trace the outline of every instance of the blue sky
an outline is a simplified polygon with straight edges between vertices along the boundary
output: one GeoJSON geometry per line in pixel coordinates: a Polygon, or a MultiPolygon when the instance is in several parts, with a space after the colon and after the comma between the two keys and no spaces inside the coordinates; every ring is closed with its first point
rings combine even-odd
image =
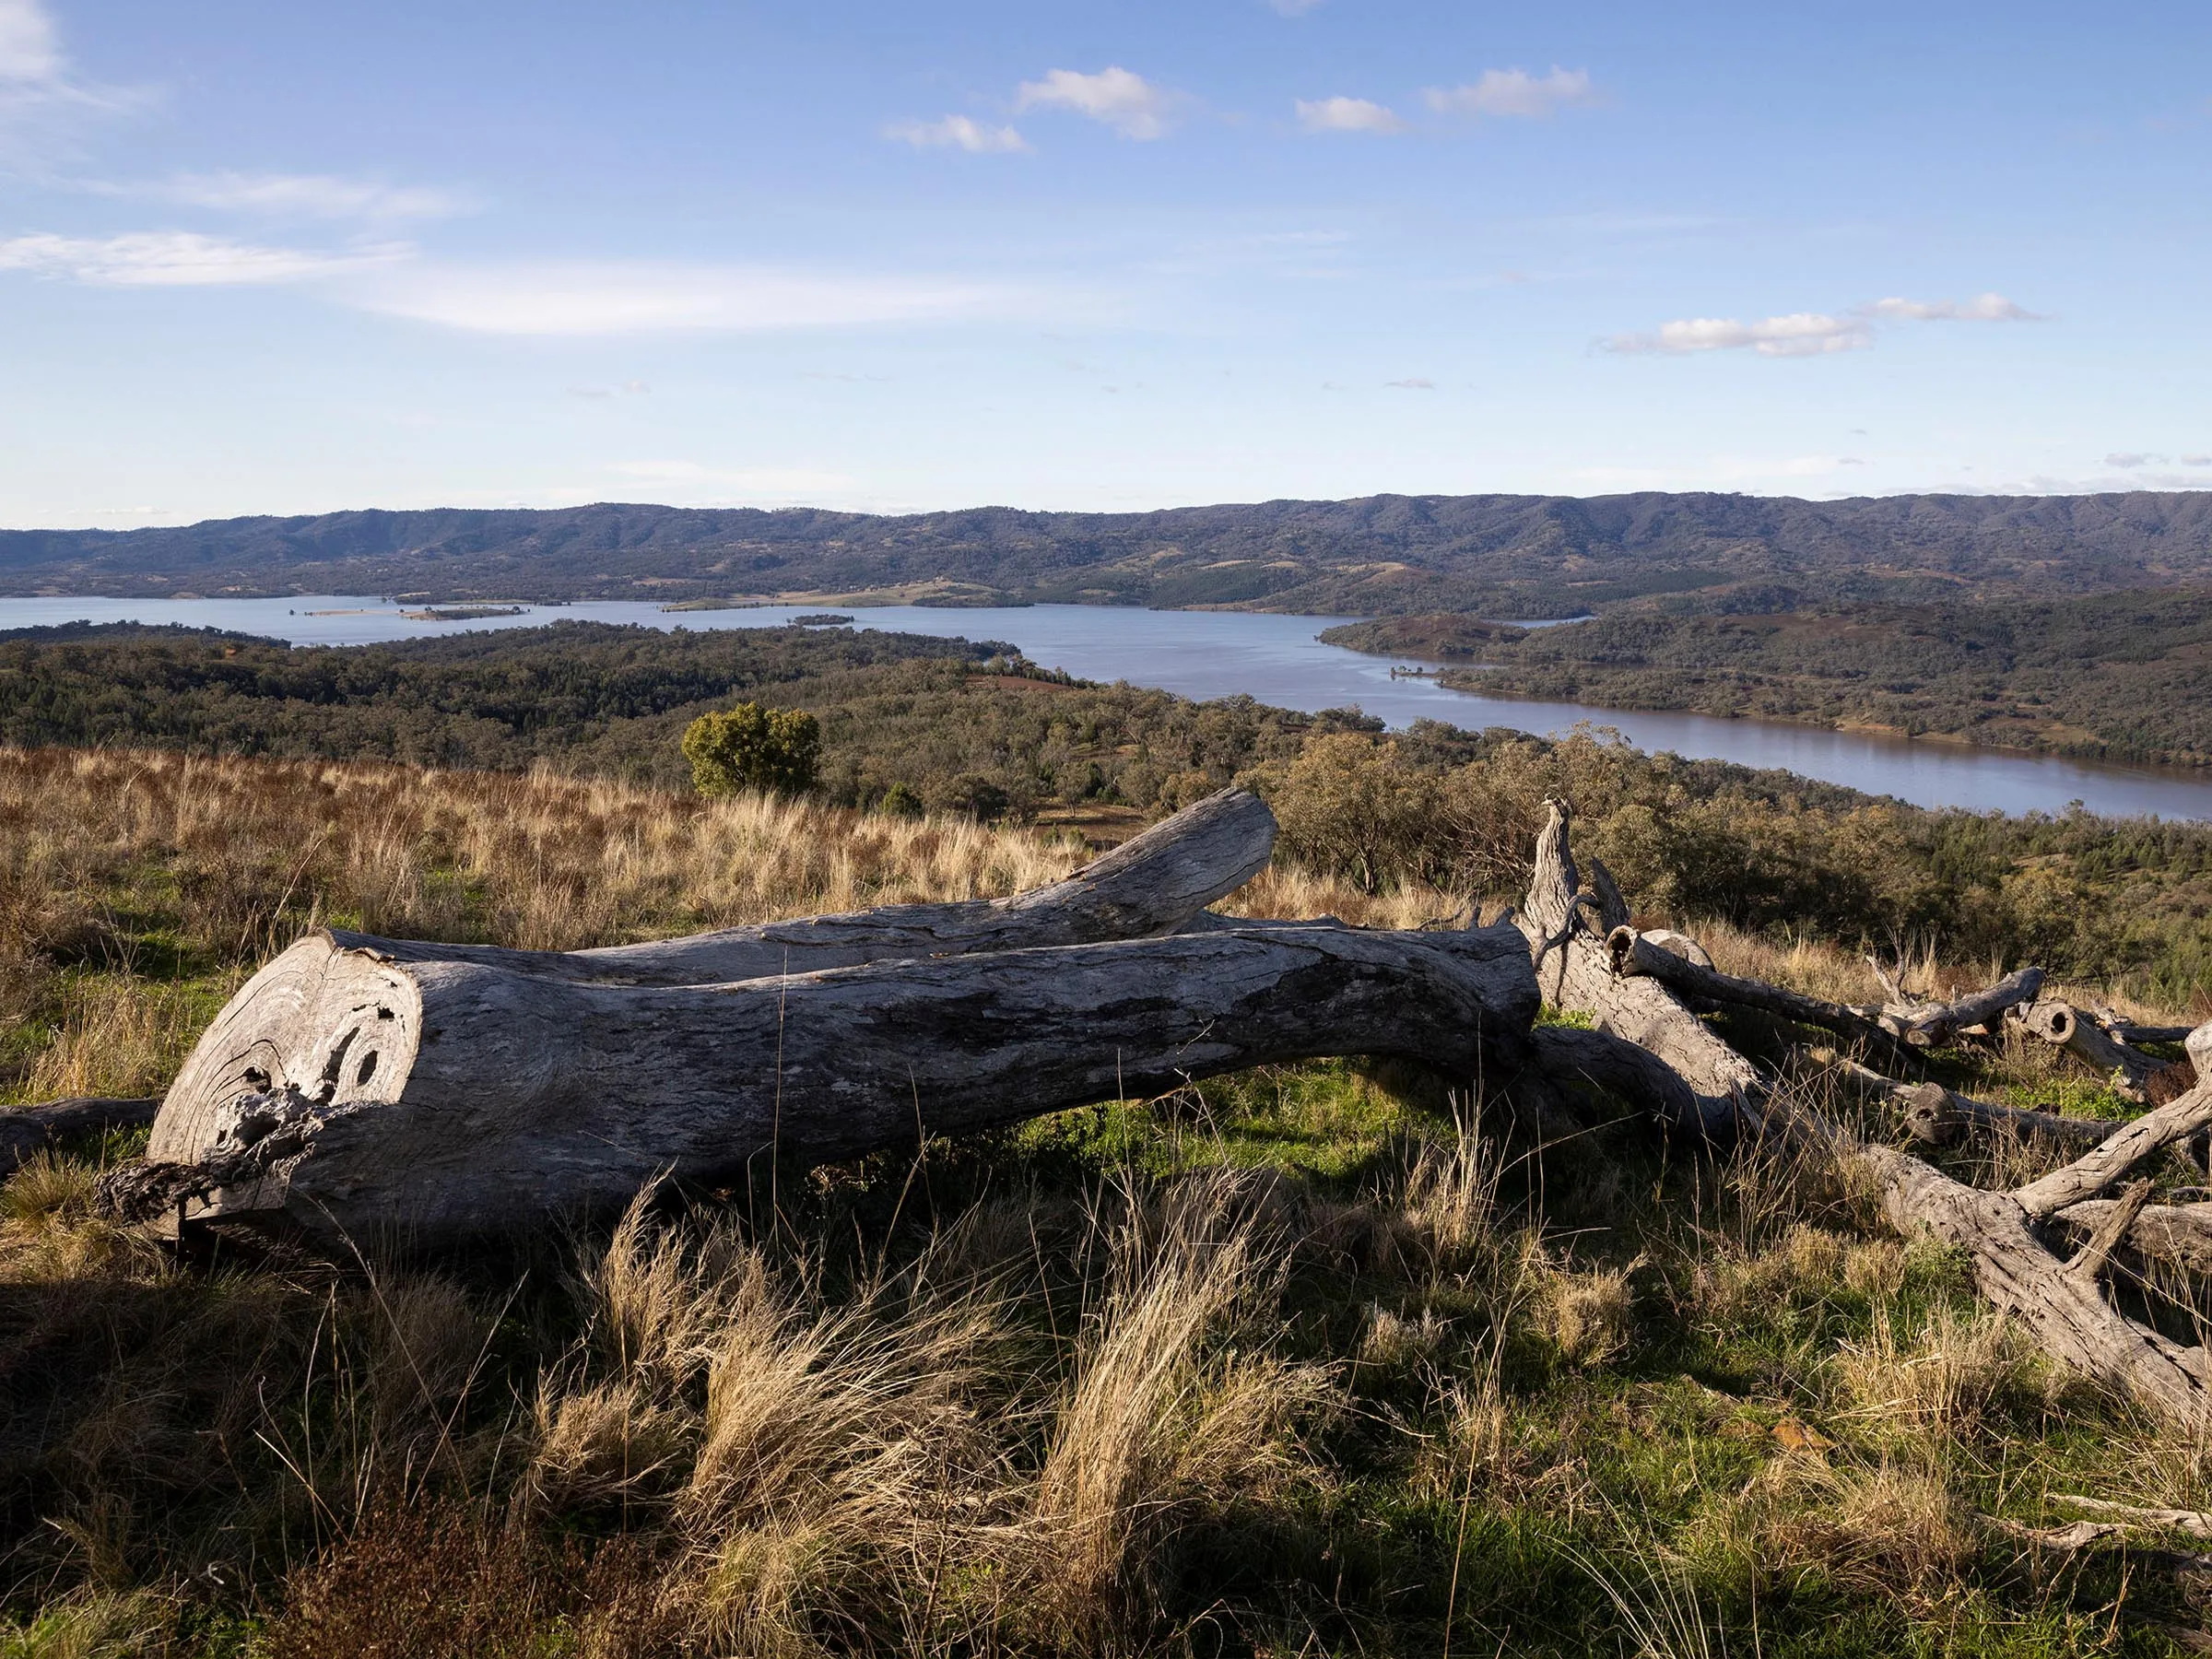
{"type": "Polygon", "coordinates": [[[1114,509],[1285,496],[1698,488],[1796,494],[2212,487],[2207,160],[2212,160],[2212,8],[2201,5],[1482,6],[1364,0],[1184,0],[1173,5],[653,4],[0,0],[0,523],[121,527],[239,513],[616,500],[905,510],[979,504],[1114,509]]]}

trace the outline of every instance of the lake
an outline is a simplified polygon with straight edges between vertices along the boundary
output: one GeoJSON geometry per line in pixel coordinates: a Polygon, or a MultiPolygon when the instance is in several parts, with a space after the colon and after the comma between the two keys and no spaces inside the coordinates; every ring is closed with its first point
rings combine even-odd
{"type": "MultiPolygon", "coordinates": [[[[1039,605],[1017,608],[841,607],[865,628],[1015,642],[1032,660],[1090,680],[1125,680],[1202,700],[1243,693],[1265,702],[1308,712],[1354,705],[1398,728],[1424,716],[1471,729],[1500,725],[1547,735],[1563,734],[1583,720],[1616,728],[1641,748],[1792,771],[1929,806],[2057,812],[2077,800],[2098,814],[2212,819],[2212,778],[2179,771],[2115,767],[1761,721],[1619,711],[1462,693],[1424,679],[1390,677],[1391,660],[1323,644],[1314,636],[1345,618],[1039,605]]],[[[307,644],[361,644],[476,629],[529,627],[568,618],[695,629],[778,626],[821,605],[670,613],[649,602],[592,602],[524,607],[523,614],[459,623],[413,619],[375,598],[312,595],[273,599],[0,598],[0,629],[79,620],[166,622],[233,629],[307,644]]]]}

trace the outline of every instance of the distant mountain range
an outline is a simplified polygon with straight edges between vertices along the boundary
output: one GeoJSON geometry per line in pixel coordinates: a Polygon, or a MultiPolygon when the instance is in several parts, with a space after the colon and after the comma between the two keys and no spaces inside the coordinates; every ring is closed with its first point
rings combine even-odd
{"type": "Polygon", "coordinates": [[[351,512],[294,518],[243,518],[138,531],[0,531],[0,592],[130,594],[376,594],[434,601],[636,598],[690,600],[879,596],[945,605],[1065,602],[1379,614],[1447,611],[1508,618],[1560,617],[1663,594],[1687,610],[1777,612],[1823,601],[2047,596],[2212,582],[2212,491],[2056,497],[1900,496],[1821,501],[1720,494],[1412,497],[1208,506],[1126,514],[1020,512],[998,507],[903,516],[607,504],[557,510],[351,512]]]}

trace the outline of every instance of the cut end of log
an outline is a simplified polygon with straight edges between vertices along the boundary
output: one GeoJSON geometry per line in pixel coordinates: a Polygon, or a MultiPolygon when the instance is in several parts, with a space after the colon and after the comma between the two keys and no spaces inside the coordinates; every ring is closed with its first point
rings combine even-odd
{"type": "Polygon", "coordinates": [[[161,1163],[223,1162],[310,1110],[397,1099],[415,1065],[421,1036],[421,998],[415,982],[378,951],[345,947],[324,930],[300,939],[258,972],[224,1008],[188,1059],[155,1117],[147,1157],[161,1163]]]}

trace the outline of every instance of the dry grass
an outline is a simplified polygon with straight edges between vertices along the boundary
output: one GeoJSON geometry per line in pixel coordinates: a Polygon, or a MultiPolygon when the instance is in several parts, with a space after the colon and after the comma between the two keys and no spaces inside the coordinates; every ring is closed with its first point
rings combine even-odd
{"type": "Polygon", "coordinates": [[[1953,1441],[1984,1435],[2010,1400],[2028,1392],[2041,1369],[2030,1348],[2004,1318],[1994,1313],[1961,1314],[1939,1305],[1914,1329],[1890,1306],[1877,1306],[1868,1340],[1845,1346],[1833,1361],[1837,1381],[1854,1414],[1878,1434],[1916,1435],[1932,1441],[1953,1441]]]}

